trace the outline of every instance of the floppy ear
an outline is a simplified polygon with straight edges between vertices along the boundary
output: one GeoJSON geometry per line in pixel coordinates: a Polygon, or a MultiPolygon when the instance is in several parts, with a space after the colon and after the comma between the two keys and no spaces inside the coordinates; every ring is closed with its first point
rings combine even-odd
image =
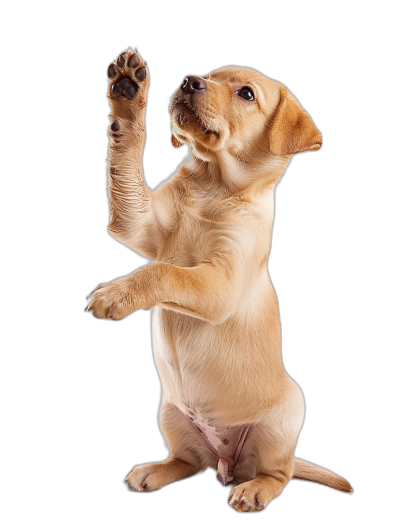
{"type": "Polygon", "coordinates": [[[309,150],[316,150],[321,147],[322,141],[320,133],[316,128],[310,117],[286,88],[281,86],[280,89],[280,101],[274,118],[269,131],[269,145],[271,153],[275,155],[289,155],[309,150]]]}
{"type": "Polygon", "coordinates": [[[171,137],[172,145],[176,148],[177,148],[183,145],[177,138],[176,140],[176,138],[172,133],[172,139],[171,137]]]}

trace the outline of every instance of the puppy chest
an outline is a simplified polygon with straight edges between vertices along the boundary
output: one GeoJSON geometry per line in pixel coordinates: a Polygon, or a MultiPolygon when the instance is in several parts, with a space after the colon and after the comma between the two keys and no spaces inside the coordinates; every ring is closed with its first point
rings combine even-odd
{"type": "Polygon", "coordinates": [[[171,236],[165,249],[161,260],[183,267],[193,267],[207,261],[215,251],[217,245],[215,236],[216,230],[211,223],[200,220],[186,217],[183,221],[177,232],[171,236]]]}

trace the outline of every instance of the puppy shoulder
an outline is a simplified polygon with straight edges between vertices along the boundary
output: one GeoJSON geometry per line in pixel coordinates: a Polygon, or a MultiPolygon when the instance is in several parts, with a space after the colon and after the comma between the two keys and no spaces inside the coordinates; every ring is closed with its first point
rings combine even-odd
{"type": "Polygon", "coordinates": [[[167,231],[172,232],[175,230],[186,204],[188,203],[189,195],[189,191],[186,184],[179,174],[177,174],[167,180],[162,182],[152,193],[152,204],[157,218],[160,223],[167,231]]]}

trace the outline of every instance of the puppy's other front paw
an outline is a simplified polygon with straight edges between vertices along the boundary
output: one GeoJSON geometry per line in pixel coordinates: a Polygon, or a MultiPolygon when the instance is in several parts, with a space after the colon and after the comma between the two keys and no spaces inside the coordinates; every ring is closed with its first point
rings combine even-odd
{"type": "Polygon", "coordinates": [[[93,297],[92,301],[86,306],[86,311],[91,311],[95,317],[117,320],[121,319],[140,308],[144,309],[148,309],[157,304],[158,300],[155,293],[154,286],[156,282],[152,273],[155,265],[148,265],[127,276],[119,278],[109,283],[101,284],[90,293],[88,298],[93,297]]]}
{"type": "Polygon", "coordinates": [[[129,100],[133,100],[138,92],[145,88],[148,83],[147,70],[145,64],[137,52],[127,51],[119,56],[116,62],[112,63],[108,69],[108,76],[111,81],[109,91],[109,97],[112,99],[121,99],[125,98],[129,100]]]}
{"type": "Polygon", "coordinates": [[[118,279],[108,284],[100,284],[96,289],[92,291],[88,298],[93,297],[92,301],[88,305],[85,310],[87,311],[91,311],[95,317],[106,319],[119,320],[127,316],[135,310],[133,303],[132,296],[128,284],[122,279],[118,279]]]}

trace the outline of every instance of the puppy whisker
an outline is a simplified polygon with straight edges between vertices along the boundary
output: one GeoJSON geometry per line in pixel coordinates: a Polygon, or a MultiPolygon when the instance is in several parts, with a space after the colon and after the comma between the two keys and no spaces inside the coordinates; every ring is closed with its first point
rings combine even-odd
{"type": "MultiPolygon", "coordinates": [[[[192,178],[202,166],[204,164],[205,160],[202,160],[200,164],[196,169],[189,177],[190,178],[192,178]]],[[[206,157],[207,157],[208,152],[208,148],[207,146],[206,157]]],[[[197,159],[197,157],[196,156],[196,159],[199,160],[201,159],[197,159]]]]}
{"type": "Polygon", "coordinates": [[[250,157],[256,161],[263,166],[269,167],[268,165],[263,163],[264,162],[259,161],[259,160],[249,153],[243,148],[241,149],[250,157]]]}
{"type": "Polygon", "coordinates": [[[213,175],[214,173],[212,184],[211,182],[211,186],[213,186],[215,179],[215,167],[212,161],[211,163],[213,170],[213,175]]]}
{"type": "Polygon", "coordinates": [[[208,130],[208,126],[207,129],[203,130],[205,131],[200,131],[200,132],[195,134],[194,136],[197,136],[201,134],[206,134],[208,130]]]}

